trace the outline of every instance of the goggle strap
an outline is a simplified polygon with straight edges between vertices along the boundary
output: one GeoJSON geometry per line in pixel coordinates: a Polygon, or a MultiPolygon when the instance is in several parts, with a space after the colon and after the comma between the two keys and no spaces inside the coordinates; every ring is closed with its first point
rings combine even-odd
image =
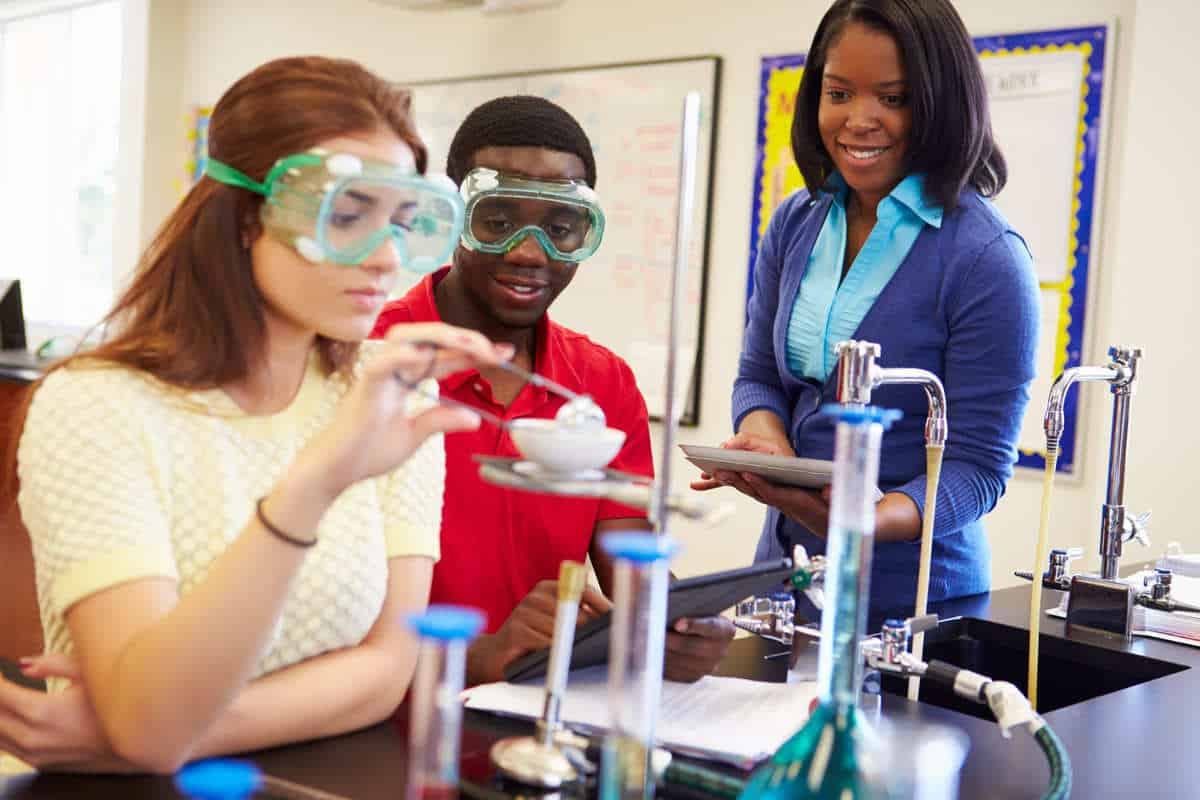
{"type": "Polygon", "coordinates": [[[243,188],[264,196],[269,194],[266,184],[257,182],[240,171],[215,159],[209,158],[206,163],[204,173],[216,181],[223,184],[243,188]]]}
{"type": "Polygon", "coordinates": [[[257,182],[242,172],[216,159],[207,158],[204,173],[216,181],[224,184],[246,189],[262,196],[269,196],[274,183],[283,172],[292,167],[316,164],[322,162],[322,157],[315,154],[304,153],[281,159],[272,168],[263,182],[257,182]]]}

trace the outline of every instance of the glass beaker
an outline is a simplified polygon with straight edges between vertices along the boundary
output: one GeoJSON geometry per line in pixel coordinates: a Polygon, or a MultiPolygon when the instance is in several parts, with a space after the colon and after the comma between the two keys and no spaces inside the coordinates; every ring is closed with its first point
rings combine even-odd
{"type": "Polygon", "coordinates": [[[438,800],[457,797],[459,793],[459,757],[462,709],[460,697],[464,685],[467,645],[484,625],[484,615],[476,609],[446,605],[436,605],[408,619],[410,626],[420,638],[417,666],[410,692],[410,727],[406,799],[411,800],[438,800]]]}
{"type": "Polygon", "coordinates": [[[599,795],[606,800],[651,800],[655,792],[655,778],[650,759],[654,749],[655,729],[660,702],[665,638],[667,623],[666,609],[670,559],[678,549],[677,542],[667,537],[645,532],[618,532],[605,535],[601,543],[614,560],[613,623],[610,638],[609,671],[609,699],[613,714],[611,728],[605,742],[599,795]]]}
{"type": "Polygon", "coordinates": [[[875,800],[957,800],[960,772],[969,747],[969,739],[963,731],[946,725],[923,723],[901,717],[887,716],[877,722],[877,745],[864,761],[864,771],[875,800]]]}

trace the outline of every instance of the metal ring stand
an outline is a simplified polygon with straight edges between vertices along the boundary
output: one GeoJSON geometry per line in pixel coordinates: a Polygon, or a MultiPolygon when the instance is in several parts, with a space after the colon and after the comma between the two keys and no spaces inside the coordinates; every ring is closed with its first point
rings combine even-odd
{"type": "MultiPolygon", "coordinates": [[[[678,322],[683,292],[682,277],[686,267],[694,198],[695,164],[699,128],[700,98],[697,92],[688,92],[683,109],[679,196],[670,308],[666,376],[666,399],[658,480],[610,469],[594,470],[563,476],[540,471],[521,459],[477,456],[482,480],[508,488],[552,495],[602,498],[645,509],[658,534],[665,534],[670,511],[694,518],[708,517],[710,513],[705,504],[685,495],[672,495],[670,488],[672,450],[679,420],[675,389],[678,322]]],[[[520,737],[490,754],[500,772],[509,778],[528,785],[555,788],[562,786],[570,769],[564,751],[555,743],[540,742],[536,737],[520,737]]],[[[559,695],[565,692],[565,669],[561,678],[564,684],[553,691],[559,695]]]]}
{"type": "MultiPolygon", "coordinates": [[[[474,460],[480,464],[479,474],[482,479],[494,485],[525,491],[560,496],[604,499],[641,509],[649,509],[655,499],[656,483],[648,477],[606,468],[565,475],[540,472],[533,463],[515,458],[475,455],[474,460]]],[[[660,501],[667,511],[690,519],[712,524],[725,515],[728,507],[711,505],[688,493],[672,493],[664,501],[660,501]]]]}

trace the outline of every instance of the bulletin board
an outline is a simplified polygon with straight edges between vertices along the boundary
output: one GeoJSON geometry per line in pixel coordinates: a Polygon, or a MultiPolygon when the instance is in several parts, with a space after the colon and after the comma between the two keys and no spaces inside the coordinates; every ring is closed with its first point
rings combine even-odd
{"type": "Polygon", "coordinates": [[[208,128],[212,110],[212,106],[195,106],[190,109],[188,121],[187,153],[185,163],[185,182],[184,186],[189,188],[202,177],[207,162],[208,128]]]}
{"type": "Polygon", "coordinates": [[[660,419],[665,411],[666,360],[677,203],[683,98],[689,90],[701,93],[701,129],[698,143],[695,203],[679,338],[677,397],[683,425],[698,425],[700,396],[711,180],[721,61],[715,56],[413,83],[416,122],[429,151],[429,173],[443,173],[450,141],[467,113],[486,100],[510,94],[538,94],[562,106],[579,121],[591,141],[597,165],[597,193],[607,218],[604,240],[596,254],[580,265],[570,287],[557,298],[550,312],[552,319],[584,334],[629,362],[653,418],[660,419]]]}
{"type": "MultiPolygon", "coordinates": [[[[993,128],[1008,165],[1008,184],[994,201],[1030,246],[1038,276],[1041,299],[1041,333],[1036,376],[1019,439],[1019,466],[1045,469],[1045,443],[1041,420],[1051,383],[1065,369],[1079,365],[1085,342],[1089,286],[1096,261],[1099,172],[1103,166],[1104,103],[1112,25],[1102,25],[974,38],[989,91],[993,128]]],[[[757,143],[747,296],[753,290],[753,270],[759,241],[776,206],[804,184],[790,152],[790,129],[805,56],[798,54],[764,58],[761,65],[757,143]]],[[[1057,472],[1072,474],[1079,457],[1079,391],[1068,393],[1057,472]]]]}

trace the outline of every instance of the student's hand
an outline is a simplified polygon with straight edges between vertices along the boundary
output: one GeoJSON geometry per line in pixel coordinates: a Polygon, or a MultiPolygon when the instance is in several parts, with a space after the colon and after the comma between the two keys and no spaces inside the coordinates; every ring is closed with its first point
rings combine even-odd
{"type": "MultiPolygon", "coordinates": [[[[522,655],[548,647],[552,642],[555,616],[558,602],[558,581],[546,580],[538,583],[522,601],[495,634],[481,636],[473,642],[468,651],[467,684],[473,685],[504,680],[504,668],[522,655]]],[[[584,587],[577,619],[577,625],[591,620],[610,609],[612,604],[593,586],[584,587]]]]}
{"type": "Polygon", "coordinates": [[[6,752],[42,771],[117,772],[140,771],[120,759],[112,752],[82,680],[77,661],[67,656],[52,654],[22,660],[22,672],[32,678],[60,677],[72,681],[67,689],[53,694],[31,689],[0,679],[0,751],[6,752]]]}
{"type": "MultiPolygon", "coordinates": [[[[791,457],[796,455],[788,440],[778,437],[744,432],[740,432],[719,444],[722,449],[738,450],[791,457]]],[[[714,475],[702,471],[700,480],[691,482],[690,486],[693,490],[706,491],[728,485],[733,486],[746,493],[744,489],[730,480],[736,473],[717,471],[714,475]]]]}
{"type": "Polygon", "coordinates": [[[664,679],[683,682],[693,682],[710,673],[725,655],[736,629],[730,620],[718,616],[678,620],[666,636],[664,659],[664,679]]]}
{"type": "Polygon", "coordinates": [[[430,408],[410,418],[407,405],[414,385],[427,378],[437,378],[472,367],[498,363],[512,357],[512,345],[494,344],[476,332],[439,323],[413,323],[392,326],[386,337],[386,344],[366,363],[362,373],[343,398],[331,423],[306,446],[296,461],[302,476],[312,480],[331,500],[355,482],[389,472],[410,456],[428,437],[437,433],[475,429],[480,418],[470,412],[432,404],[430,408]]]}

